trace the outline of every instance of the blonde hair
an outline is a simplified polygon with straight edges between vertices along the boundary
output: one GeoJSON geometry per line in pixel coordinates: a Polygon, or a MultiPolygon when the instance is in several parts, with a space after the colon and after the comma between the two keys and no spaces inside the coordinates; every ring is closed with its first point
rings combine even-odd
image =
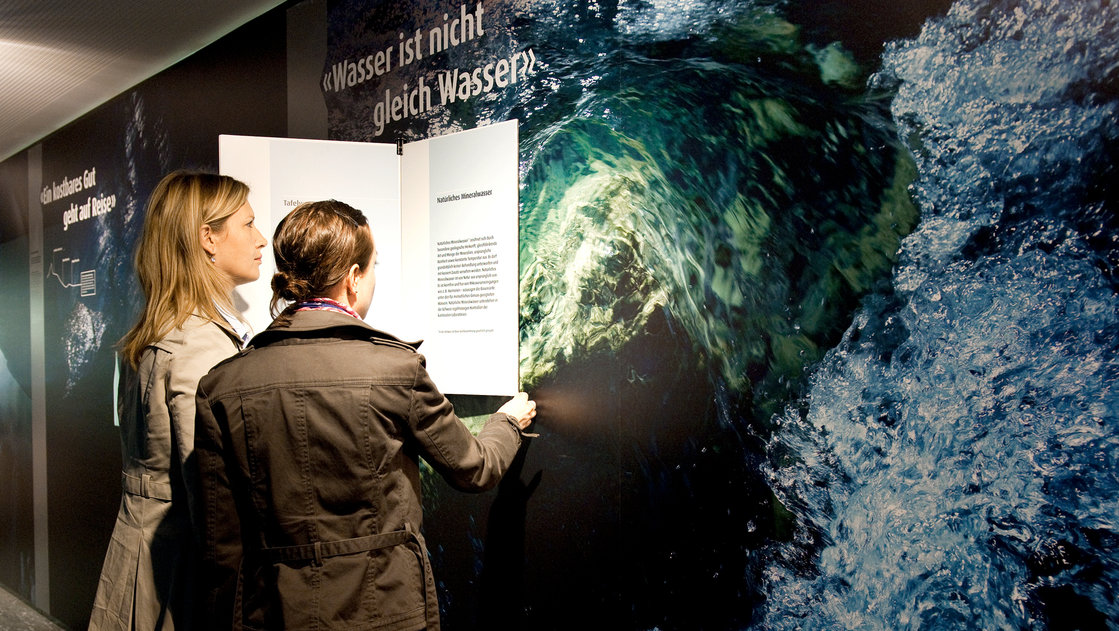
{"type": "Polygon", "coordinates": [[[167,175],[157,184],[147,203],[145,222],[135,256],[136,271],[146,302],[137,322],[119,343],[122,354],[133,366],[137,366],[143,350],[183,324],[191,314],[197,314],[229,329],[218,308],[238,313],[232,304],[233,282],[227,275],[216,268],[200,242],[203,224],[219,234],[224,230],[226,220],[246,203],[249,190],[246,184],[227,176],[191,171],[177,171],[167,175]]]}

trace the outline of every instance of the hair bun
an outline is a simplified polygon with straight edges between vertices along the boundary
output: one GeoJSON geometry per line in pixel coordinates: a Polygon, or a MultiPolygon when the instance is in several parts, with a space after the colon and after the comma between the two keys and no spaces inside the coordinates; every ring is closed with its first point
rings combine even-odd
{"type": "Polygon", "coordinates": [[[290,302],[297,302],[303,298],[298,290],[297,283],[294,283],[290,277],[284,272],[276,272],[271,281],[271,287],[274,294],[290,302]]]}
{"type": "Polygon", "coordinates": [[[344,282],[355,264],[364,273],[372,263],[375,250],[371,231],[363,213],[337,199],[302,203],[283,217],[277,226],[272,241],[276,272],[272,280],[273,295],[270,307],[273,314],[277,314],[282,302],[299,302],[327,296],[344,282]]]}

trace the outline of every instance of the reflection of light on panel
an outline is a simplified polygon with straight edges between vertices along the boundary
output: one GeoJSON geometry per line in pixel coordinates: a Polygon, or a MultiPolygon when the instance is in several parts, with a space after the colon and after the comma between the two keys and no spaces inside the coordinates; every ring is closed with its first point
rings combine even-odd
{"type": "MultiPolygon", "coordinates": [[[[112,401],[119,401],[120,373],[120,366],[121,358],[119,353],[114,352],[114,363],[113,386],[113,394],[112,401]]],[[[120,427],[118,406],[112,405],[113,410],[114,426],[120,427]]]]}
{"type": "Polygon", "coordinates": [[[81,272],[80,276],[81,280],[81,296],[91,296],[96,295],[96,270],[87,270],[81,272]]]}

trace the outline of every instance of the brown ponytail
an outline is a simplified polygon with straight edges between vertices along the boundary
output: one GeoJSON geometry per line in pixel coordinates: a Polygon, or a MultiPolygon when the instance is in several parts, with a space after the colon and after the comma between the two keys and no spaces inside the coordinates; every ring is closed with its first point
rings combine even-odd
{"type": "Polygon", "coordinates": [[[326,296],[330,289],[345,279],[351,267],[356,263],[364,273],[374,252],[373,239],[366,219],[362,213],[347,204],[334,200],[302,203],[280,221],[273,238],[273,250],[277,270],[271,281],[273,293],[270,308],[274,318],[282,313],[284,303],[295,303],[326,296]]]}

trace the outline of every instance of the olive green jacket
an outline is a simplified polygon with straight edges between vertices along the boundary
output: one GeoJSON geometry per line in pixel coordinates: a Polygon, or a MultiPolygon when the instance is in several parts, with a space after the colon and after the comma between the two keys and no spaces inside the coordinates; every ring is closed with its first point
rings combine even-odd
{"type": "Polygon", "coordinates": [[[495,486],[512,461],[521,443],[521,434],[510,415],[494,414],[475,438],[427,375],[424,358],[411,346],[339,311],[312,310],[295,312],[287,324],[276,323],[253,339],[244,351],[214,368],[199,384],[196,448],[202,496],[198,521],[202,526],[204,602],[208,629],[438,629],[439,623],[435,584],[421,531],[422,511],[418,456],[422,457],[456,489],[478,492],[495,486]]]}

